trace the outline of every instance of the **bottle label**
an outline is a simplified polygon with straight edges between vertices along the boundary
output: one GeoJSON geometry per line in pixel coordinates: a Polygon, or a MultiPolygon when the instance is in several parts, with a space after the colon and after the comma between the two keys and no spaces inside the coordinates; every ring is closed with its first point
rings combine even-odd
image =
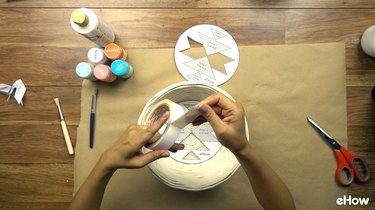
{"type": "Polygon", "coordinates": [[[98,25],[91,33],[83,34],[82,35],[99,45],[99,46],[104,47],[108,44],[114,42],[115,36],[113,32],[109,29],[105,23],[100,20],[99,21],[98,25]]]}

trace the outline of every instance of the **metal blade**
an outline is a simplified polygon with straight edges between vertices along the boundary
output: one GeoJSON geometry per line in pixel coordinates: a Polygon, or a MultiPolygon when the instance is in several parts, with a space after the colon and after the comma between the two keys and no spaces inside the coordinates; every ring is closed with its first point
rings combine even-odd
{"type": "Polygon", "coordinates": [[[317,124],[314,120],[309,117],[307,117],[308,122],[310,122],[314,127],[324,138],[329,145],[335,149],[340,150],[340,146],[326,131],[317,124]]]}

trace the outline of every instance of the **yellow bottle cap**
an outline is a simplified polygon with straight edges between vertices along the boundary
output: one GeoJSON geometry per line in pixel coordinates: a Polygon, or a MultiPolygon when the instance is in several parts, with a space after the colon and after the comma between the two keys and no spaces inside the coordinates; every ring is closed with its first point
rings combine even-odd
{"type": "Polygon", "coordinates": [[[86,14],[79,10],[74,10],[71,15],[71,20],[75,23],[80,26],[86,26],[88,23],[88,19],[86,15],[86,14]]]}

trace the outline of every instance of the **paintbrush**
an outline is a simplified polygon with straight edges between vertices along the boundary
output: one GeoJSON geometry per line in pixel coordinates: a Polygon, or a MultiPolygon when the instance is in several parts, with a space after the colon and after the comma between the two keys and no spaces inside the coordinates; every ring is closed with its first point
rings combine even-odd
{"type": "Polygon", "coordinates": [[[98,90],[99,89],[95,88],[92,93],[91,100],[90,120],[89,140],[89,147],[92,148],[93,148],[94,138],[94,133],[95,121],[96,103],[97,98],[98,90]]]}
{"type": "Polygon", "coordinates": [[[66,123],[65,122],[62,110],[60,104],[59,100],[60,99],[56,98],[54,100],[56,104],[59,118],[60,120],[61,126],[65,140],[68,150],[69,154],[72,155],[74,154],[73,147],[70,138],[66,123]]]}

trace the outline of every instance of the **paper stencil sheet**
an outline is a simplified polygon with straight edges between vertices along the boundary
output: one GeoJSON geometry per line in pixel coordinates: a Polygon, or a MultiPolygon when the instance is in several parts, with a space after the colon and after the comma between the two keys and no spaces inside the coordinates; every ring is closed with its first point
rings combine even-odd
{"type": "Polygon", "coordinates": [[[239,62],[239,53],[237,45],[232,36],[227,32],[219,27],[213,25],[203,24],[191,27],[182,34],[177,41],[174,53],[174,57],[176,65],[179,71],[184,78],[189,81],[204,82],[215,86],[223,84],[231,78],[237,69],[239,62]],[[193,56],[188,51],[194,47],[194,46],[203,49],[201,53],[193,56]]]}

